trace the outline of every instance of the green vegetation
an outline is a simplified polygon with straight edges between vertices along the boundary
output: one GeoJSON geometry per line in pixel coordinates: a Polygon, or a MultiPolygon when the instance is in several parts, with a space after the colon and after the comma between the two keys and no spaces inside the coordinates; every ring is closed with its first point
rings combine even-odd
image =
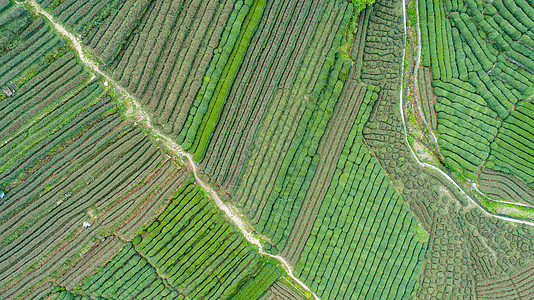
{"type": "Polygon", "coordinates": [[[492,213],[502,215],[518,218],[525,219],[530,221],[534,220],[534,208],[526,206],[510,204],[511,203],[505,203],[489,200],[491,199],[482,198],[484,199],[480,199],[481,204],[492,213]]]}
{"type": "Polygon", "coordinates": [[[204,157],[207,146],[212,136],[229,93],[238,71],[242,63],[251,39],[259,23],[265,4],[266,0],[256,0],[258,1],[247,0],[239,11],[237,18],[233,25],[227,42],[222,50],[220,56],[215,55],[214,60],[211,64],[215,64],[214,74],[221,74],[217,77],[210,76],[204,83],[208,85],[200,90],[202,91],[197,95],[198,102],[194,106],[196,109],[196,114],[189,115],[192,119],[191,127],[185,129],[181,132],[187,132],[183,145],[184,150],[189,150],[194,153],[194,160],[200,162],[204,157]]]}
{"type": "MultiPolygon", "coordinates": [[[[517,115],[515,110],[523,106],[520,102],[529,96],[532,85],[531,64],[532,55],[523,55],[532,51],[523,40],[531,40],[527,35],[521,35],[532,22],[522,10],[531,11],[523,1],[506,1],[506,7],[501,0],[491,4],[472,1],[433,1],[419,1],[422,17],[423,42],[423,65],[432,67],[434,94],[438,96],[435,108],[438,116],[437,129],[439,134],[438,142],[447,165],[471,179],[478,180],[479,167],[483,166],[519,176],[529,184],[533,181],[528,174],[530,169],[529,156],[510,156],[511,147],[523,147],[515,142],[509,142],[514,146],[508,146],[503,141],[504,131],[509,137],[512,131],[505,120],[514,120],[508,114],[517,115]],[[522,9],[518,7],[515,2],[521,3],[522,9]],[[448,46],[446,41],[453,41],[448,46]],[[441,27],[433,26],[442,23],[441,27]],[[506,166],[501,162],[506,160],[506,166]]],[[[525,134],[519,133],[511,138],[515,141],[525,134]]]]}
{"type": "Polygon", "coordinates": [[[353,1],[352,1],[355,7],[357,8],[358,12],[360,12],[367,6],[374,4],[376,0],[355,0],[353,1]]]}
{"type": "Polygon", "coordinates": [[[280,277],[281,273],[279,269],[274,265],[268,262],[267,262],[253,278],[253,279],[247,281],[231,299],[234,300],[254,300],[259,299],[270,286],[280,277]]]}
{"type": "Polygon", "coordinates": [[[134,247],[144,257],[166,278],[169,285],[178,290],[189,298],[198,299],[227,298],[234,292],[237,285],[258,268],[259,257],[234,227],[228,223],[211,199],[206,196],[202,190],[189,182],[182,186],[178,192],[176,197],[165,210],[147,229],[142,235],[142,240],[134,247]]]}
{"type": "MultiPolygon", "coordinates": [[[[534,11],[530,0],[425,0],[409,1],[404,9],[402,0],[317,1],[253,0],[128,0],[124,1],[36,0],[37,4],[53,16],[53,23],[30,11],[33,6],[0,0],[0,216],[0,299],[313,299],[312,292],[323,299],[484,298],[529,298],[534,254],[534,230],[524,224],[513,224],[492,214],[532,220],[532,207],[519,204],[534,203],[533,153],[534,11]],[[461,185],[476,184],[489,197],[518,204],[481,200],[487,211],[472,203],[445,177],[417,163],[408,145],[428,157],[421,142],[406,134],[400,111],[399,96],[411,100],[417,87],[424,116],[437,137],[443,161],[461,185]],[[259,247],[250,243],[202,188],[205,184],[211,186],[262,243],[264,250],[277,258],[258,254],[259,247]],[[76,42],[63,40],[52,25],[60,25],[81,40],[83,53],[96,62],[104,74],[89,69],[71,48],[76,42]],[[414,64],[417,10],[420,14],[422,61],[419,74],[409,74],[414,64]],[[194,165],[185,168],[180,150],[166,141],[175,141],[193,155],[194,165]],[[278,259],[285,260],[302,285],[283,270],[278,259]],[[405,33],[404,11],[413,32],[405,33]]],[[[415,107],[407,109],[409,125],[417,124],[415,107]]]]}
{"type": "Polygon", "coordinates": [[[426,246],[413,237],[417,223],[391,184],[389,179],[374,157],[370,155],[362,141],[362,130],[378,97],[379,88],[368,86],[354,125],[349,134],[335,170],[332,182],[323,201],[295,272],[300,276],[323,297],[329,299],[381,297],[397,290],[406,292],[398,297],[403,298],[414,289],[415,281],[402,276],[387,276],[383,274],[400,272],[402,274],[418,273],[426,246]],[[412,259],[396,262],[395,249],[408,249],[412,254],[412,259]]]}

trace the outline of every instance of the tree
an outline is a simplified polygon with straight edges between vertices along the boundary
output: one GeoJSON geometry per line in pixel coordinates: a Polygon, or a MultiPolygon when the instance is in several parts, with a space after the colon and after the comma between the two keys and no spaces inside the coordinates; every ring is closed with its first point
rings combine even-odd
{"type": "Polygon", "coordinates": [[[375,0],[353,0],[353,4],[358,8],[358,11],[361,11],[368,5],[374,4],[375,0]]]}

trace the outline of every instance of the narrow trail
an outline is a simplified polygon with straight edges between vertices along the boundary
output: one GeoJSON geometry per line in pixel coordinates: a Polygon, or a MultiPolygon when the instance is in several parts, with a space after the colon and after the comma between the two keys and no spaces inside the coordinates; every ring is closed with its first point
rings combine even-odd
{"type": "Polygon", "coordinates": [[[138,100],[125,89],[114,81],[111,77],[101,70],[95,62],[90,59],[85,55],[79,39],[60,24],[55,22],[53,17],[39,6],[35,0],[29,0],[25,2],[15,2],[21,5],[28,4],[35,13],[44,16],[54,27],[58,32],[71,42],[72,47],[75,49],[82,63],[101,76],[130,100],[130,106],[126,113],[127,117],[134,118],[150,131],[159,140],[170,150],[179,157],[186,157],[188,166],[192,171],[196,182],[200,186],[207,192],[220,210],[223,211],[230,221],[234,223],[248,241],[258,247],[258,252],[262,255],[268,256],[279,261],[287,273],[289,277],[299,284],[302,289],[310,293],[316,300],[320,299],[316,294],[312,292],[308,286],[299,279],[293,275],[293,270],[291,265],[282,257],[278,255],[273,255],[264,251],[259,239],[252,234],[254,230],[253,226],[245,222],[240,216],[237,209],[226,204],[221,200],[215,191],[198,176],[197,167],[193,159],[192,155],[183,150],[181,146],[153,126],[148,115],[144,110],[138,100]]]}
{"type": "MultiPolygon", "coordinates": [[[[419,114],[424,123],[428,133],[431,137],[433,143],[439,156],[443,159],[439,150],[437,139],[432,131],[425,118],[419,99],[418,76],[418,72],[420,64],[422,51],[421,50],[421,32],[420,27],[419,4],[419,0],[416,0],[415,4],[416,8],[417,22],[416,21],[417,37],[417,55],[414,70],[414,96],[418,109],[419,114]]],[[[405,15],[405,35],[407,35],[406,20],[406,12],[405,15]]],[[[403,9],[406,10],[406,8],[403,9]]]]}
{"type": "MultiPolygon", "coordinates": [[[[503,216],[491,214],[478,203],[474,200],[447,174],[442,170],[430,164],[420,161],[408,141],[407,128],[404,111],[404,99],[403,94],[404,76],[401,76],[400,94],[399,95],[400,99],[399,104],[403,125],[405,141],[415,161],[422,167],[434,170],[438,172],[456,187],[462,196],[466,197],[470,203],[482,210],[486,215],[506,221],[525,225],[534,226],[534,222],[525,221],[503,216]]],[[[406,56],[407,34],[407,23],[406,0],[403,0],[404,31],[404,44],[402,66],[404,67],[406,56]]],[[[418,48],[417,69],[419,64],[421,51],[420,50],[420,46],[419,14],[417,9],[418,43],[418,48]]],[[[417,90],[417,86],[414,83],[414,85],[417,90]]],[[[424,121],[424,116],[422,116],[422,117],[424,121]]],[[[425,120],[425,125],[427,125],[425,120]]]]}

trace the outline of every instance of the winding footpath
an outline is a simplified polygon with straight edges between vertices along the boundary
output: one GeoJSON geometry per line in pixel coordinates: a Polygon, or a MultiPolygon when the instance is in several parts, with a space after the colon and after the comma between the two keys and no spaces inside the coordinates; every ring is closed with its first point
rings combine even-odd
{"type": "Polygon", "coordinates": [[[53,17],[39,6],[35,0],[29,0],[25,2],[15,2],[21,5],[27,3],[36,14],[44,16],[53,26],[56,30],[68,40],[76,51],[83,64],[90,68],[94,72],[100,75],[123,94],[127,98],[131,101],[126,113],[127,117],[134,118],[140,122],[145,127],[170,150],[180,158],[185,157],[189,166],[193,173],[196,183],[206,191],[221,211],[223,211],[229,220],[234,223],[248,241],[258,247],[258,252],[262,255],[268,256],[279,261],[289,276],[293,280],[304,290],[310,293],[316,300],[320,299],[316,294],[312,292],[308,286],[299,279],[293,275],[292,267],[282,256],[269,254],[264,251],[259,238],[253,235],[254,228],[243,220],[237,210],[237,209],[226,204],[221,200],[215,191],[198,176],[197,167],[193,160],[192,155],[184,151],[181,146],[153,126],[148,115],[140,104],[138,100],[125,89],[114,81],[111,77],[102,71],[95,62],[88,58],[85,54],[78,38],[70,32],[65,29],[61,24],[55,22],[53,17]]]}
{"type": "MultiPolygon", "coordinates": [[[[534,226],[534,222],[525,221],[490,213],[476,201],[471,198],[457,183],[457,182],[442,170],[430,164],[420,161],[408,141],[407,128],[404,111],[404,98],[403,96],[404,76],[401,76],[400,94],[399,95],[400,98],[399,105],[404,132],[405,142],[415,160],[421,167],[430,169],[436,171],[444,177],[456,187],[462,196],[466,197],[470,203],[482,210],[486,215],[510,222],[532,226],[534,226]]],[[[404,67],[406,57],[407,37],[407,23],[406,0],[403,0],[404,31],[404,45],[402,65],[404,67]]],[[[418,45],[418,54],[415,71],[416,71],[419,65],[421,52],[419,22],[419,14],[417,9],[418,45]]],[[[416,79],[414,79],[414,86],[417,91],[416,79]]],[[[422,113],[418,100],[417,102],[420,113],[422,113]]],[[[434,135],[429,131],[432,135],[434,140],[435,139],[434,135]]],[[[425,120],[425,124],[428,128],[428,125],[425,120]]],[[[424,122],[424,116],[420,115],[423,119],[424,122]]]]}

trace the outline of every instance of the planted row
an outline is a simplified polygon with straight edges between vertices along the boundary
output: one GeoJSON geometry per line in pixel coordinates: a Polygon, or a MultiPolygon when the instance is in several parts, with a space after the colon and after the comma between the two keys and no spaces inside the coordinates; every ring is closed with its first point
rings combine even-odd
{"type": "Polygon", "coordinates": [[[413,289],[415,282],[409,279],[412,272],[416,272],[420,265],[419,255],[423,249],[423,244],[410,238],[414,236],[415,220],[410,215],[407,209],[391,184],[389,178],[374,157],[370,155],[363,141],[362,133],[364,125],[370,116],[373,105],[377,98],[376,89],[370,85],[358,112],[358,116],[344,145],[344,149],[335,169],[331,184],[319,210],[300,260],[295,271],[321,297],[332,298],[385,297],[393,287],[390,292],[396,293],[397,289],[404,290],[408,293],[413,289]],[[415,260],[408,260],[395,264],[395,256],[406,251],[414,251],[415,260]],[[378,290],[382,294],[373,294],[378,290]]]}
{"type": "Polygon", "coordinates": [[[224,218],[209,198],[204,193],[192,183],[187,183],[180,188],[175,198],[162,214],[149,226],[143,234],[136,239],[136,249],[162,274],[168,279],[169,285],[183,292],[188,298],[211,298],[228,297],[234,292],[240,281],[256,270],[259,257],[248,245],[240,234],[224,218]]]}
{"type": "Polygon", "coordinates": [[[534,137],[532,133],[534,129],[533,123],[534,105],[528,102],[522,102],[516,105],[516,110],[511,112],[509,116],[504,121],[495,140],[491,145],[491,153],[486,166],[493,169],[516,175],[527,183],[532,189],[534,186],[534,176],[531,171],[534,166],[532,163],[534,150],[534,137]]]}

